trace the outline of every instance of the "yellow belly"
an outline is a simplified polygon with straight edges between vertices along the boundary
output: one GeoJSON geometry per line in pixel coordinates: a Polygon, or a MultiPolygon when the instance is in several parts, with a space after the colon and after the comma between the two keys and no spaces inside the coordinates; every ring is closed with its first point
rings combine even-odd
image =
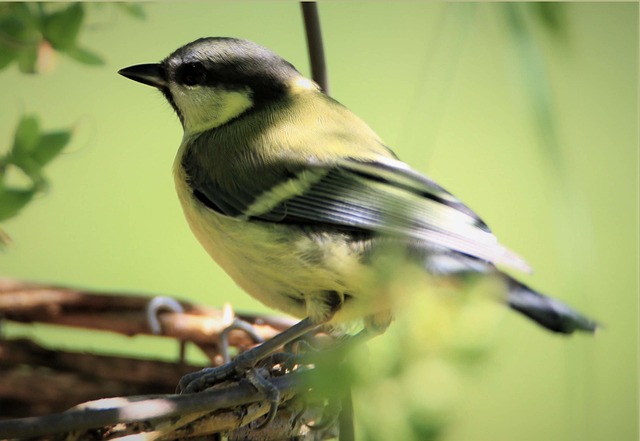
{"type": "Polygon", "coordinates": [[[363,287],[367,286],[366,280],[372,276],[372,270],[361,264],[357,250],[339,235],[326,234],[308,235],[301,232],[293,233],[288,226],[270,223],[246,222],[222,215],[206,207],[195,198],[185,179],[184,172],[177,158],[174,167],[174,174],[176,189],[188,223],[196,237],[208,253],[232,278],[245,291],[268,306],[298,317],[310,317],[319,322],[325,321],[331,313],[326,297],[330,293],[340,296],[343,301],[329,323],[343,323],[388,309],[388,305],[370,299],[363,287]]]}

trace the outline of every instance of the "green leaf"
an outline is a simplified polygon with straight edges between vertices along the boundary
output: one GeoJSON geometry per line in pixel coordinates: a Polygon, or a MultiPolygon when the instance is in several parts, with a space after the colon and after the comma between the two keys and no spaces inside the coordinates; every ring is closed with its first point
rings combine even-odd
{"type": "Polygon", "coordinates": [[[39,39],[39,28],[38,21],[27,4],[23,3],[12,3],[4,12],[0,20],[0,29],[6,43],[10,43],[17,48],[22,44],[35,44],[39,39]]]}
{"type": "Polygon", "coordinates": [[[0,191],[0,221],[3,221],[16,215],[23,207],[29,203],[35,194],[35,190],[22,190],[4,189],[0,191]]]}
{"type": "Polygon", "coordinates": [[[543,54],[538,41],[527,24],[525,3],[503,3],[502,5],[511,32],[512,40],[515,46],[519,60],[520,74],[528,94],[533,115],[542,139],[541,145],[551,164],[560,169],[563,165],[562,151],[558,140],[556,118],[553,95],[543,54]]]}
{"type": "Polygon", "coordinates": [[[5,48],[0,45],[0,70],[1,70],[9,66],[17,57],[17,52],[9,50],[10,49],[5,48]]]}
{"type": "Polygon", "coordinates": [[[535,18],[551,33],[557,37],[564,37],[567,29],[567,21],[565,5],[563,3],[547,2],[534,2],[532,3],[527,3],[527,5],[531,10],[535,18]]]}
{"type": "Polygon", "coordinates": [[[71,47],[65,53],[75,60],[81,63],[88,65],[104,65],[105,61],[99,55],[84,48],[78,47],[71,47]]]}
{"type": "Polygon", "coordinates": [[[44,18],[43,35],[57,51],[63,52],[75,46],[76,41],[84,16],[84,9],[81,3],[75,3],[70,6],[62,10],[53,13],[44,18]]]}
{"type": "Polygon", "coordinates": [[[7,15],[18,20],[24,24],[30,27],[36,27],[38,22],[38,17],[36,13],[34,13],[34,7],[35,3],[31,4],[28,2],[16,2],[10,4],[7,15]]]}
{"type": "Polygon", "coordinates": [[[33,52],[41,38],[38,29],[36,21],[30,14],[30,10],[26,4],[16,4],[7,5],[0,19],[0,69],[4,69],[14,61],[21,58],[21,64],[20,69],[24,72],[32,73],[35,72],[34,52],[33,52]]]}
{"type": "Polygon", "coordinates": [[[46,184],[42,171],[42,167],[40,163],[35,160],[30,154],[30,152],[12,152],[9,158],[9,163],[21,169],[29,178],[36,187],[41,188],[45,186],[46,184]]]}
{"type": "Polygon", "coordinates": [[[20,50],[17,57],[19,70],[23,73],[31,74],[35,74],[37,71],[37,64],[38,52],[36,47],[31,47],[20,50]]]}
{"type": "Polygon", "coordinates": [[[32,158],[43,167],[45,165],[58,155],[65,146],[71,140],[71,131],[59,131],[57,132],[52,132],[44,134],[40,139],[33,152],[32,158]]]}
{"type": "Polygon", "coordinates": [[[137,3],[117,3],[115,4],[129,15],[133,17],[141,20],[146,18],[146,14],[144,10],[143,6],[137,3]]]}
{"type": "Polygon", "coordinates": [[[19,122],[15,132],[12,152],[29,152],[33,151],[40,138],[39,119],[33,115],[25,115],[19,122]]]}
{"type": "Polygon", "coordinates": [[[14,142],[8,158],[8,163],[16,165],[20,168],[35,182],[42,180],[41,171],[41,165],[32,158],[33,151],[40,140],[39,122],[35,116],[24,116],[18,124],[14,137],[14,142]]]}

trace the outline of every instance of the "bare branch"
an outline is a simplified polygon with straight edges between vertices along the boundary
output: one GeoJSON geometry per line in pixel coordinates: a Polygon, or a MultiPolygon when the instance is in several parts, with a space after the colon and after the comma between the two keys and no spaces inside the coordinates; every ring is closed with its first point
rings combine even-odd
{"type": "MultiPolygon", "coordinates": [[[[76,432],[99,428],[103,434],[123,435],[134,426],[135,433],[147,433],[150,439],[176,439],[176,432],[187,433],[191,436],[230,430],[245,426],[267,412],[269,407],[264,401],[264,397],[245,380],[230,386],[215,388],[201,393],[181,395],[156,395],[109,398],[83,404],[64,413],[5,421],[0,421],[0,434],[1,438],[32,437],[61,433],[75,432],[80,440],[83,435],[76,432]],[[238,414],[237,408],[254,404],[238,414]],[[116,424],[125,424],[113,429],[116,424]],[[208,415],[207,419],[199,420],[208,415]]],[[[305,369],[292,372],[269,380],[280,391],[283,403],[290,401],[296,394],[308,393],[312,369],[305,369]]],[[[288,412],[280,414],[280,418],[291,423],[292,413],[290,408],[288,412]]],[[[286,430],[290,434],[292,427],[289,423],[286,430]]],[[[255,438],[255,433],[250,439],[274,439],[272,438],[255,438]]],[[[294,426],[300,429],[300,423],[293,422],[294,426]]],[[[113,438],[109,436],[103,439],[113,438]]]]}
{"type": "Polygon", "coordinates": [[[309,56],[313,79],[328,96],[329,93],[329,84],[322,37],[319,17],[317,5],[316,1],[302,1],[301,6],[304,20],[309,56]]]}
{"type": "MultiPolygon", "coordinates": [[[[4,417],[32,416],[28,418],[0,422],[0,438],[46,436],[64,432],[67,439],[87,439],[93,430],[99,430],[102,439],[122,439],[134,434],[139,439],[159,440],[222,432],[231,440],[278,439],[323,440],[335,432],[337,426],[333,425],[325,432],[311,432],[302,422],[320,420],[325,406],[325,398],[309,399],[303,380],[311,362],[285,367],[274,357],[267,360],[261,370],[281,391],[282,398],[275,421],[260,431],[248,424],[270,410],[270,403],[245,380],[229,380],[215,386],[212,394],[156,395],[173,391],[180,377],[199,368],[185,365],[182,361],[175,363],[45,349],[26,339],[0,341],[0,374],[5,381],[0,382],[0,397],[4,403],[11,403],[12,413],[3,412],[4,417]],[[80,402],[86,403],[66,412],[55,414],[80,402]],[[121,397],[89,401],[116,395],[121,397]],[[298,401],[291,398],[302,392],[298,401]]],[[[115,332],[127,335],[150,334],[147,313],[149,302],[155,298],[119,293],[104,293],[4,279],[0,279],[0,315],[6,319],[27,322],[35,321],[115,332]]],[[[192,338],[213,357],[219,349],[217,339],[234,316],[219,310],[199,307],[181,301],[186,313],[160,312],[158,316],[164,335],[177,339],[192,338]]],[[[241,315],[242,319],[254,324],[261,338],[268,339],[290,325],[289,319],[241,315]]],[[[241,352],[256,345],[244,330],[229,331],[230,342],[241,352]]]]}
{"type": "MultiPolygon", "coordinates": [[[[17,281],[12,279],[0,279],[0,314],[4,319],[22,322],[37,322],[113,332],[128,336],[144,334],[154,335],[149,325],[147,315],[147,307],[154,297],[125,293],[108,293],[17,281]]],[[[229,326],[233,319],[221,309],[208,308],[181,301],[185,313],[160,312],[158,316],[163,336],[197,343],[206,354],[218,353],[218,343],[221,333],[229,326]]],[[[260,316],[238,313],[237,317],[252,324],[257,334],[265,340],[271,338],[297,322],[292,319],[260,316]]],[[[229,343],[240,351],[248,349],[256,343],[247,333],[241,330],[234,330],[228,333],[229,343]]]]}

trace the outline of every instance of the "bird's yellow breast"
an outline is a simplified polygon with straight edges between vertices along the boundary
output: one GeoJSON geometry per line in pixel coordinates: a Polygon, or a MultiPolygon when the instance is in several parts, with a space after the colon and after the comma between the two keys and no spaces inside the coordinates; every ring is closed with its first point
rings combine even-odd
{"type": "Polygon", "coordinates": [[[365,279],[372,277],[371,269],[361,264],[359,258],[359,244],[348,243],[341,234],[326,233],[308,234],[302,231],[295,232],[289,227],[273,223],[241,220],[222,215],[206,207],[194,197],[181,163],[185,148],[184,143],[180,148],[174,164],[174,177],[177,193],[190,228],[207,253],[217,262],[242,289],[266,305],[301,318],[309,316],[319,322],[326,320],[329,306],[324,296],[334,292],[345,301],[332,319],[331,323],[342,323],[361,318],[366,315],[388,309],[388,305],[382,305],[372,302],[363,288],[366,284],[365,279]]]}
{"type": "MultiPolygon", "coordinates": [[[[193,135],[185,135],[174,164],[175,186],[187,220],[194,234],[208,253],[233,279],[243,289],[266,305],[300,317],[309,316],[323,322],[329,312],[328,295],[338,296],[343,301],[331,322],[345,322],[387,308],[372,301],[366,288],[373,270],[359,261],[364,244],[348,239],[343,233],[326,231],[311,231],[302,227],[228,217],[207,207],[194,196],[182,164],[184,155],[194,143],[193,135]]],[[[215,134],[204,131],[197,140],[200,170],[209,175],[212,181],[225,183],[236,182],[239,173],[246,173],[260,161],[269,161],[265,153],[276,149],[279,153],[273,157],[278,161],[291,157],[310,158],[319,161],[327,160],[341,153],[348,156],[390,156],[389,152],[377,136],[367,125],[341,105],[316,91],[303,88],[278,105],[271,108],[268,114],[254,113],[242,115],[242,131],[239,124],[226,125],[215,130],[215,134]]],[[[254,185],[261,176],[257,176],[249,182],[254,185]]]]}

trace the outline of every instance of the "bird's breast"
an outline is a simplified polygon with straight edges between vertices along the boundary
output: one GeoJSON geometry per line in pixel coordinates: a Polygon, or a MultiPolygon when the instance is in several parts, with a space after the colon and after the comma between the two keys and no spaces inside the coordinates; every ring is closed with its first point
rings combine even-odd
{"type": "Polygon", "coordinates": [[[369,309],[386,309],[382,306],[371,308],[374,304],[361,287],[366,286],[364,279],[370,271],[361,261],[362,243],[346,240],[344,234],[325,232],[313,232],[300,228],[275,223],[255,221],[245,221],[220,214],[208,208],[195,197],[182,167],[179,154],[174,164],[174,177],[176,190],[190,228],[207,253],[224,269],[241,288],[266,305],[298,317],[310,316],[321,322],[336,307],[334,322],[344,322],[367,315],[369,309]]]}

